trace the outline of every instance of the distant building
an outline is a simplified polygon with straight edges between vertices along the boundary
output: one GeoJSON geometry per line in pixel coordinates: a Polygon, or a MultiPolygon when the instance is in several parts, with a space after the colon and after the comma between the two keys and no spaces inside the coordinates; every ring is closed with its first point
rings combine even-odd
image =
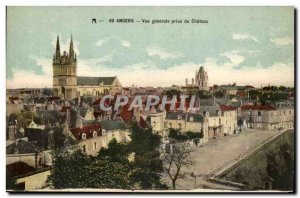
{"type": "Polygon", "coordinates": [[[288,102],[277,102],[273,105],[245,105],[241,107],[241,112],[240,110],[239,116],[242,121],[246,123],[247,127],[250,128],[270,130],[280,130],[289,129],[294,127],[294,102],[290,102],[286,101],[288,102]]]}
{"type": "Polygon", "coordinates": [[[204,106],[200,106],[200,112],[201,110],[203,115],[208,121],[208,138],[209,140],[214,138],[223,137],[224,135],[224,131],[223,118],[221,110],[219,106],[220,105],[214,104],[212,105],[204,106]]]}
{"type": "Polygon", "coordinates": [[[65,50],[62,55],[60,51],[59,37],[57,37],[56,51],[53,57],[53,95],[68,99],[75,98],[79,96],[88,95],[96,95],[107,94],[111,92],[119,91],[121,85],[116,76],[112,77],[87,77],[77,76],[77,56],[73,48],[73,41],[71,36],[69,52],[68,54],[65,50]]]}
{"type": "Polygon", "coordinates": [[[194,132],[203,133],[203,136],[202,143],[204,143],[208,142],[209,130],[208,122],[207,118],[199,114],[189,113],[187,112],[177,111],[175,112],[168,112],[166,113],[166,117],[164,122],[165,126],[165,128],[168,128],[177,129],[184,133],[189,131],[194,132]]]}
{"type": "Polygon", "coordinates": [[[182,89],[186,91],[193,90],[209,91],[208,82],[208,75],[206,71],[204,69],[202,65],[198,71],[196,71],[195,78],[193,78],[191,79],[191,83],[188,82],[188,79],[186,79],[185,87],[184,85],[182,88],[182,89]]]}
{"type": "Polygon", "coordinates": [[[234,134],[238,132],[237,127],[237,108],[236,108],[232,106],[220,105],[220,108],[223,116],[222,123],[223,121],[224,134],[229,135],[230,135],[234,134]]]}
{"type": "Polygon", "coordinates": [[[195,82],[196,86],[198,86],[199,90],[208,91],[208,75],[206,71],[204,69],[202,65],[199,70],[200,71],[196,71],[195,82]]]}

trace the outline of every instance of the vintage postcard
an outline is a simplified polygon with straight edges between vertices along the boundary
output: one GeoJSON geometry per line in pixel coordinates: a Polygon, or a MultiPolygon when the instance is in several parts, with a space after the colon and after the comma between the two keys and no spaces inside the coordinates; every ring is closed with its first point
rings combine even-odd
{"type": "Polygon", "coordinates": [[[161,192],[183,192],[187,193],[204,192],[244,193],[249,192],[295,192],[295,57],[294,29],[295,9],[291,7],[142,7],[44,7],[8,6],[6,13],[6,190],[10,192],[161,192]]]}

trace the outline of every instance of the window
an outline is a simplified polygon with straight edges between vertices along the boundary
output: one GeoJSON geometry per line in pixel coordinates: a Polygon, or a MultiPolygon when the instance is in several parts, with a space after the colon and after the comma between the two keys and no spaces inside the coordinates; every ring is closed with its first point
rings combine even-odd
{"type": "Polygon", "coordinates": [[[221,118],[219,118],[219,125],[221,125],[221,118]]]}
{"type": "Polygon", "coordinates": [[[153,122],[153,127],[157,126],[156,125],[156,122],[154,120],[153,122]]]}
{"type": "Polygon", "coordinates": [[[86,150],[86,145],[83,145],[82,148],[82,150],[85,154],[86,150]]]}
{"type": "Polygon", "coordinates": [[[261,116],[261,111],[258,111],[258,116],[261,116]]]}
{"type": "Polygon", "coordinates": [[[183,129],[181,127],[181,123],[178,124],[179,128],[179,129],[183,129]]]}
{"type": "Polygon", "coordinates": [[[96,138],[97,136],[97,132],[95,130],[93,133],[93,137],[96,138]]]}
{"type": "Polygon", "coordinates": [[[85,140],[86,138],[86,134],[84,132],[82,135],[82,140],[85,140]]]}
{"type": "Polygon", "coordinates": [[[97,148],[97,142],[94,142],[93,146],[95,151],[97,148]]]}
{"type": "Polygon", "coordinates": [[[169,123],[169,128],[172,128],[172,123],[169,123]]]}
{"type": "Polygon", "coordinates": [[[190,118],[191,123],[192,122],[194,121],[194,117],[192,115],[190,118]]]}

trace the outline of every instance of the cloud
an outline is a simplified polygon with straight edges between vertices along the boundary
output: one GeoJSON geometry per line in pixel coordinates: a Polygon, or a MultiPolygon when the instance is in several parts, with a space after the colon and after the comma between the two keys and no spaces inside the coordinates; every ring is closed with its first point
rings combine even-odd
{"type": "Polygon", "coordinates": [[[26,70],[17,70],[13,69],[13,78],[8,80],[7,78],[7,88],[35,88],[52,87],[52,73],[50,76],[49,74],[39,75],[26,70]]]}
{"type": "MultiPolygon", "coordinates": [[[[94,59],[80,60],[78,63],[78,76],[117,76],[123,86],[130,86],[134,84],[138,86],[149,86],[160,87],[170,86],[174,84],[181,86],[185,84],[185,78],[189,79],[194,78],[195,72],[202,64],[208,73],[209,81],[209,86],[216,84],[227,84],[235,82],[240,85],[245,85],[250,84],[258,87],[270,84],[275,85],[293,86],[294,82],[294,70],[293,63],[288,63],[278,62],[267,68],[262,67],[259,62],[252,67],[244,67],[237,70],[232,66],[243,59],[233,54],[227,56],[231,56],[230,62],[220,65],[217,63],[217,59],[209,57],[202,63],[198,64],[193,62],[188,62],[181,64],[175,65],[166,69],[158,68],[150,62],[143,62],[131,65],[126,65],[121,68],[113,68],[105,66],[105,61],[111,60],[109,55],[98,59],[94,59]]],[[[52,71],[51,60],[41,59],[37,63],[43,68],[45,74],[41,75],[34,74],[28,71],[23,70],[19,71],[13,71],[14,75],[13,79],[7,81],[7,88],[33,87],[52,87],[52,71]]]]}
{"type": "Polygon", "coordinates": [[[235,40],[252,40],[256,42],[259,42],[259,40],[255,37],[247,33],[233,33],[232,35],[232,39],[235,40]]]}
{"type": "Polygon", "coordinates": [[[106,40],[98,40],[95,44],[95,45],[100,46],[102,46],[106,40]]]}
{"type": "Polygon", "coordinates": [[[120,43],[121,41],[122,46],[126,47],[130,47],[130,42],[125,40],[121,40],[120,43]]]}
{"type": "Polygon", "coordinates": [[[183,57],[183,54],[175,52],[169,52],[167,51],[163,48],[159,47],[155,45],[152,45],[146,48],[146,52],[147,52],[149,56],[159,56],[161,60],[162,59],[164,60],[169,59],[174,59],[178,58],[183,57]]]}
{"type": "Polygon", "coordinates": [[[126,47],[130,47],[131,43],[129,41],[118,38],[104,38],[106,39],[101,39],[96,42],[95,45],[100,47],[101,46],[106,42],[110,41],[111,40],[115,40],[119,41],[122,46],[126,47]]]}
{"type": "Polygon", "coordinates": [[[236,69],[233,67],[225,67],[223,66],[229,63],[225,63],[224,65],[218,65],[215,59],[208,59],[202,64],[208,72],[209,81],[209,85],[218,84],[216,85],[233,83],[235,82],[240,85],[245,85],[250,84],[257,87],[264,86],[269,84],[276,85],[294,86],[294,67],[293,63],[289,63],[277,62],[267,68],[263,67],[259,61],[256,65],[236,69]]]}
{"type": "Polygon", "coordinates": [[[288,37],[285,37],[281,38],[272,38],[269,40],[277,46],[292,45],[294,44],[294,40],[292,38],[288,37]]]}
{"type": "Polygon", "coordinates": [[[231,62],[230,66],[236,66],[243,62],[245,59],[245,57],[241,55],[237,54],[240,52],[236,51],[230,51],[232,52],[227,52],[220,55],[223,56],[224,56],[228,58],[231,62]]]}

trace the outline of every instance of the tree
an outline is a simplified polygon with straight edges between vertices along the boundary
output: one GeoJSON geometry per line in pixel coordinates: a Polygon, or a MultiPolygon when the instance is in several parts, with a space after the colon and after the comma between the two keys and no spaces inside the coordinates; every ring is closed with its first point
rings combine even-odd
{"type": "Polygon", "coordinates": [[[163,170],[163,166],[162,162],[159,157],[160,157],[160,153],[158,151],[160,144],[160,136],[152,133],[152,129],[141,129],[135,122],[131,129],[131,141],[129,145],[130,151],[135,153],[135,159],[132,164],[133,168],[131,176],[131,180],[133,185],[135,184],[139,185],[143,189],[150,189],[154,188],[156,189],[160,189],[164,187],[160,182],[161,174],[163,170]]]}
{"type": "Polygon", "coordinates": [[[81,149],[78,149],[74,151],[65,151],[55,152],[53,158],[53,167],[50,172],[50,176],[48,178],[47,183],[52,186],[56,189],[69,188],[83,188],[87,187],[88,182],[90,174],[87,173],[87,168],[91,162],[91,158],[82,152],[81,149]]]}
{"type": "Polygon", "coordinates": [[[53,157],[53,167],[48,178],[47,184],[57,189],[68,188],[109,188],[128,189],[130,186],[130,165],[128,161],[126,153],[122,152],[123,145],[118,144],[114,139],[109,143],[108,148],[102,149],[96,157],[87,155],[75,145],[66,145],[63,147],[55,148],[52,153],[53,157]],[[122,151],[119,154],[118,151],[122,151]]]}
{"type": "MultiPolygon", "coordinates": [[[[51,135],[50,140],[50,146],[52,150],[55,150],[61,148],[65,145],[65,140],[66,142],[67,138],[63,133],[63,128],[61,127],[56,127],[51,135]]],[[[74,141],[73,143],[75,143],[74,141]]]]}
{"type": "Polygon", "coordinates": [[[169,97],[173,97],[171,96],[176,95],[179,99],[179,97],[181,93],[181,91],[174,89],[170,89],[172,90],[168,90],[164,91],[163,95],[167,95],[169,97]]]}
{"type": "Polygon", "coordinates": [[[198,90],[196,94],[199,98],[204,99],[209,99],[210,95],[208,94],[207,93],[207,92],[200,90],[198,90]]]}
{"type": "Polygon", "coordinates": [[[240,128],[240,132],[242,130],[243,122],[241,118],[238,120],[238,125],[240,128]]]}
{"type": "Polygon", "coordinates": [[[52,95],[52,91],[50,89],[46,88],[45,87],[42,91],[42,94],[46,96],[48,96],[52,95]]]}
{"type": "Polygon", "coordinates": [[[163,168],[164,172],[168,175],[172,182],[172,185],[173,189],[176,189],[176,182],[180,175],[181,177],[181,171],[183,167],[191,165],[193,163],[192,159],[190,155],[192,151],[192,149],[188,143],[187,142],[183,142],[181,143],[177,143],[172,145],[173,147],[173,152],[168,154],[169,153],[164,153],[162,159],[163,157],[163,164],[164,164],[163,168]]]}
{"type": "Polygon", "coordinates": [[[182,140],[182,141],[194,139],[198,138],[200,139],[204,137],[203,134],[203,132],[196,132],[188,131],[184,133],[181,133],[180,130],[175,129],[171,128],[169,129],[169,133],[168,137],[171,139],[178,140],[182,140]]]}
{"type": "Polygon", "coordinates": [[[128,146],[123,144],[117,143],[117,140],[114,138],[109,142],[108,147],[109,148],[104,148],[102,147],[97,156],[98,159],[103,159],[108,157],[111,158],[112,161],[117,162],[123,163],[129,165],[129,163],[128,159],[129,153],[128,146]]]}
{"type": "Polygon", "coordinates": [[[6,190],[16,190],[17,184],[16,185],[16,180],[13,176],[13,175],[8,169],[7,167],[6,169],[6,190]]]}
{"type": "Polygon", "coordinates": [[[129,175],[129,171],[130,169],[129,164],[123,164],[122,162],[116,161],[111,158],[107,156],[100,159],[93,160],[91,164],[87,166],[86,170],[88,178],[87,179],[86,183],[87,187],[92,188],[106,188],[125,189],[129,189],[130,185],[129,175]]]}

